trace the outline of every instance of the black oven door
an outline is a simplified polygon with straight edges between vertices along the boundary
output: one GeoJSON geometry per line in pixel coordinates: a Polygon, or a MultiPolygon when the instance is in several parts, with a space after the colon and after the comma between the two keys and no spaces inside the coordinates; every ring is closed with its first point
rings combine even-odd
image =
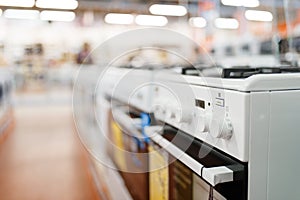
{"type": "Polygon", "coordinates": [[[243,163],[197,139],[171,126],[165,125],[164,127],[160,126],[154,126],[146,128],[146,133],[151,139],[154,145],[158,146],[169,154],[169,199],[186,199],[209,200],[221,200],[225,199],[234,200],[247,200],[247,163],[243,163]]]}

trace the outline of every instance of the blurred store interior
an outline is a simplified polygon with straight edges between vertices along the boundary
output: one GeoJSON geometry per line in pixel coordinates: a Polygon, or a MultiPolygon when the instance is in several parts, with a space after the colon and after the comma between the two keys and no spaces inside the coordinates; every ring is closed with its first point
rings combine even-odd
{"type": "MultiPolygon", "coordinates": [[[[131,117],[138,120],[109,125],[112,113],[108,114],[109,106],[124,107],[118,100],[123,98],[123,93],[133,80],[148,79],[146,75],[138,72],[131,75],[123,83],[112,102],[105,102],[109,93],[103,91],[115,89],[115,83],[99,89],[96,85],[104,70],[111,66],[127,69],[138,69],[184,71],[187,66],[201,70],[200,74],[216,77],[223,68],[238,68],[249,69],[247,73],[252,73],[254,69],[262,67],[272,72],[285,67],[299,73],[300,57],[300,1],[292,0],[122,0],[0,0],[0,129],[0,200],[44,200],[61,199],[65,200],[112,199],[239,199],[236,195],[217,186],[201,187],[208,191],[202,193],[195,189],[196,182],[201,185],[210,181],[195,178],[189,179],[181,174],[176,175],[181,181],[170,178],[172,173],[176,174],[176,169],[185,170],[184,160],[165,171],[158,168],[158,174],[125,172],[130,168],[138,171],[154,159],[127,156],[106,146],[105,137],[111,132],[117,132],[110,140],[121,149],[129,148],[131,152],[147,152],[137,137],[132,140],[123,136],[116,126],[126,126],[126,123],[142,123],[139,117],[144,112],[151,115],[151,111],[144,111],[136,105],[143,100],[144,96],[138,96],[137,103],[127,103],[135,108],[129,108],[131,117]],[[185,191],[183,188],[192,186],[175,186],[185,184],[187,180],[193,180],[193,190],[185,191]],[[167,182],[156,180],[159,176],[169,178],[167,182]],[[155,182],[161,184],[154,193],[155,182]]],[[[250,195],[251,192],[261,194],[250,186],[242,194],[243,198],[250,200],[258,199],[250,195]]],[[[118,80],[119,72],[108,72],[104,77],[104,82],[118,80]]],[[[229,150],[228,156],[235,162],[247,163],[252,161],[237,156],[229,150]]],[[[197,100],[196,106],[204,109],[207,102],[197,100]]],[[[149,152],[156,148],[143,140],[149,152]]],[[[158,162],[163,156],[159,154],[153,155],[158,162]]],[[[228,87],[239,88],[231,86],[240,82],[233,80],[228,87]]],[[[151,93],[151,98],[156,99],[156,90],[151,93]]],[[[237,125],[233,123],[233,131],[244,124],[237,125]]],[[[281,88],[287,87],[289,81],[284,81],[281,88]]],[[[271,87],[272,83],[265,79],[265,84],[271,87]]],[[[156,126],[162,122],[158,117],[156,126]]],[[[141,86],[142,82],[137,81],[137,87],[141,86]]],[[[178,118],[171,113],[169,117],[178,118]]],[[[171,126],[172,122],[164,121],[171,126]]],[[[300,120],[299,115],[293,116],[300,120]]],[[[246,91],[245,96],[251,93],[246,91]]]]}

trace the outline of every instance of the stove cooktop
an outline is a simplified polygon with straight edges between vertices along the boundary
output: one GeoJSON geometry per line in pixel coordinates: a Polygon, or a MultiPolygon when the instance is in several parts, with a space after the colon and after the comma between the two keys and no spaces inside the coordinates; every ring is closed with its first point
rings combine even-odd
{"type": "Polygon", "coordinates": [[[300,73],[300,67],[266,67],[252,68],[245,66],[229,68],[215,67],[198,68],[197,66],[195,67],[188,67],[182,68],[182,74],[185,75],[197,76],[210,77],[214,77],[228,79],[230,78],[235,79],[240,79],[247,78],[254,75],[261,74],[271,74],[292,73],[300,73]]]}
{"type": "Polygon", "coordinates": [[[222,70],[222,78],[247,78],[253,75],[260,74],[271,74],[290,73],[300,73],[300,68],[296,67],[276,67],[272,68],[266,67],[262,67],[260,68],[227,68],[222,70]]]}

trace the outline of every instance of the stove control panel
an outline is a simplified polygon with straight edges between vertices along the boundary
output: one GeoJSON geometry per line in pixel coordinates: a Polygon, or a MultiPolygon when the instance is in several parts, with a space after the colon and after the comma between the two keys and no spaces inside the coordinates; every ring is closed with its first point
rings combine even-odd
{"type": "Polygon", "coordinates": [[[157,109],[154,109],[154,117],[159,121],[170,125],[190,135],[243,161],[248,161],[247,152],[248,146],[247,125],[248,119],[245,117],[248,109],[248,94],[242,94],[235,91],[231,91],[215,88],[204,87],[195,85],[183,85],[173,82],[168,82],[168,87],[160,87],[155,90],[154,106],[155,104],[157,109]],[[167,90],[169,88],[174,89],[174,91],[167,90]],[[184,86],[187,88],[182,88],[184,86]]]}

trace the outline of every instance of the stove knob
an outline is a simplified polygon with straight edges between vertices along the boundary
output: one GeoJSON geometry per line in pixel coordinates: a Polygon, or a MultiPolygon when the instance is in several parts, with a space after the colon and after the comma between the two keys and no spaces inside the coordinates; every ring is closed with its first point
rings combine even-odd
{"type": "Polygon", "coordinates": [[[204,127],[203,131],[205,132],[209,132],[210,124],[212,117],[212,115],[207,113],[203,115],[204,120],[203,121],[204,127]]]}
{"type": "Polygon", "coordinates": [[[192,116],[194,114],[187,109],[182,109],[181,112],[178,108],[175,114],[175,121],[178,123],[190,123],[192,120],[192,116]]]}
{"type": "Polygon", "coordinates": [[[233,128],[231,123],[229,119],[225,118],[227,119],[222,120],[212,119],[209,127],[210,133],[213,137],[218,138],[229,140],[232,136],[233,132],[233,128]]]}
{"type": "Polygon", "coordinates": [[[168,105],[166,111],[166,118],[169,119],[175,118],[175,111],[173,111],[177,108],[176,107],[168,105]]]}
{"type": "Polygon", "coordinates": [[[165,115],[166,113],[166,109],[164,105],[155,105],[154,108],[154,114],[157,115],[165,115]]]}
{"type": "Polygon", "coordinates": [[[197,124],[197,129],[201,132],[208,132],[209,128],[209,120],[210,120],[209,116],[204,115],[206,114],[200,114],[198,113],[193,116],[195,117],[197,124]]]}

